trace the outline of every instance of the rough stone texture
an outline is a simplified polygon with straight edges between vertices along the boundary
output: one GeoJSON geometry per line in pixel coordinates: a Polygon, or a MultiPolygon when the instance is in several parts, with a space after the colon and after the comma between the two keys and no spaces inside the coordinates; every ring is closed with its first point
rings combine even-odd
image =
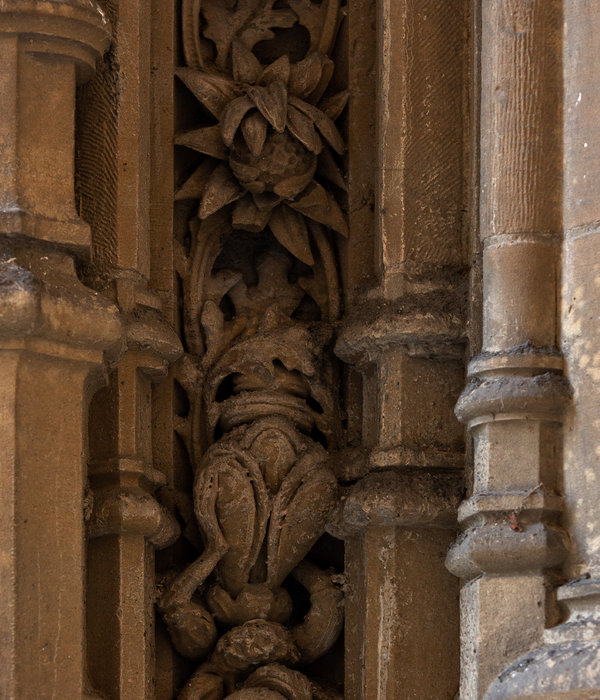
{"type": "Polygon", "coordinates": [[[596,140],[598,100],[597,92],[592,86],[597,83],[600,48],[596,30],[598,17],[591,3],[578,3],[567,0],[564,4],[564,107],[563,111],[564,183],[562,193],[564,236],[562,247],[562,279],[561,348],[565,358],[565,370],[573,391],[573,400],[565,412],[563,474],[565,509],[564,523],[572,541],[564,571],[570,582],[557,589],[557,597],[566,613],[564,622],[545,631],[543,645],[523,655],[501,673],[487,693],[486,698],[600,698],[600,657],[598,617],[598,580],[599,576],[597,464],[598,397],[597,384],[598,251],[597,240],[599,214],[597,200],[592,194],[598,183],[599,146],[596,140]]]}
{"type": "Polygon", "coordinates": [[[394,700],[600,697],[600,587],[597,486],[598,378],[598,94],[600,55],[597,5],[591,0],[276,0],[0,0],[0,381],[1,697],[127,700],[394,700]],[[465,381],[465,348],[473,356],[465,381]]]}
{"type": "Polygon", "coordinates": [[[481,176],[480,231],[483,247],[483,341],[481,354],[469,364],[471,379],[457,405],[457,416],[469,426],[473,439],[474,471],[470,497],[458,510],[463,531],[448,556],[449,569],[466,580],[461,592],[462,700],[480,698],[506,663],[542,640],[544,627],[551,614],[545,599],[546,576],[564,560],[568,538],[557,525],[561,509],[559,472],[561,448],[560,420],[570,394],[560,373],[562,363],[557,348],[557,282],[561,221],[561,2],[483,2],[481,21],[481,176]],[[530,499],[538,492],[544,496],[538,505],[530,499]]]}
{"type": "Polygon", "coordinates": [[[122,327],[114,304],[84,286],[77,277],[73,254],[89,253],[90,231],[76,214],[73,184],[74,103],[76,80],[89,78],[96,60],[107,45],[109,26],[96,4],[38,2],[22,3],[0,3],[1,87],[0,94],[2,161],[0,180],[0,233],[3,239],[0,267],[0,346],[2,365],[2,564],[0,569],[3,633],[1,652],[0,696],[8,698],[83,696],[86,690],[84,647],[85,623],[83,570],[85,546],[83,521],[87,408],[93,391],[102,383],[104,352],[118,353],[122,327]]]}
{"type": "Polygon", "coordinates": [[[362,205],[350,211],[350,239],[343,262],[346,318],[334,351],[353,368],[347,383],[349,426],[360,434],[358,440],[348,431],[353,458],[345,468],[345,479],[364,477],[349,490],[341,515],[342,531],[346,531],[346,698],[454,698],[458,688],[458,584],[444,572],[441,559],[453,535],[457,472],[464,462],[463,432],[452,411],[463,381],[465,329],[464,221],[462,211],[468,200],[463,181],[468,128],[469,90],[462,91],[469,69],[467,43],[458,28],[468,22],[468,3],[407,2],[377,3],[374,21],[371,7],[350,3],[350,75],[349,144],[357,144],[350,156],[349,199],[362,205]],[[372,273],[358,223],[368,220],[366,194],[374,192],[372,220],[376,247],[372,273]],[[374,88],[363,74],[372,59],[365,51],[367,35],[376,47],[375,71],[376,120],[362,107],[374,88]],[[353,156],[358,163],[369,146],[375,170],[353,170],[353,156]],[[444,665],[441,674],[429,672],[437,662],[444,665]],[[428,606],[435,599],[435,615],[428,606]]]}
{"type": "Polygon", "coordinates": [[[238,697],[335,697],[336,688],[322,689],[308,680],[306,667],[330,650],[343,624],[342,594],[331,575],[305,558],[321,536],[338,500],[338,483],[327,453],[338,446],[341,429],[335,398],[331,357],[326,352],[341,307],[334,234],[347,235],[347,222],[339,202],[346,187],[338,160],[346,146],[335,124],[349,97],[334,78],[333,47],[341,17],[338,2],[321,3],[248,3],[229,7],[183,2],[180,33],[185,64],[176,71],[184,95],[178,110],[183,127],[176,135],[176,162],[184,173],[186,160],[194,164],[176,189],[178,249],[177,272],[182,281],[183,334],[187,353],[176,369],[176,380],[186,404],[175,426],[195,475],[192,486],[179,487],[176,472],[168,484],[169,497],[185,523],[184,536],[196,551],[161,573],[158,608],[176,653],[194,663],[183,687],[170,690],[181,698],[238,697]]]}

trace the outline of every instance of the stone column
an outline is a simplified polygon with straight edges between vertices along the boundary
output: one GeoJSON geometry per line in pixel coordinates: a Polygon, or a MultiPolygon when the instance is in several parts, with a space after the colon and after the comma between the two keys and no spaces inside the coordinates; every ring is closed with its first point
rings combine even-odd
{"type": "Polygon", "coordinates": [[[453,538],[463,459],[463,429],[453,415],[453,404],[459,394],[464,374],[464,244],[462,211],[468,196],[463,186],[466,163],[463,81],[467,68],[462,26],[467,16],[466,3],[404,0],[392,4],[383,0],[376,7],[376,22],[369,15],[370,8],[354,2],[349,7],[350,80],[350,170],[349,175],[350,235],[344,263],[348,315],[336,346],[336,354],[352,367],[348,383],[348,433],[352,444],[355,432],[361,435],[360,446],[345,455],[346,480],[355,480],[343,507],[346,554],[346,670],[345,696],[348,700],[453,699],[458,688],[458,582],[444,570],[445,553],[453,538]],[[374,232],[374,264],[365,258],[367,232],[374,232]],[[378,104],[374,121],[368,122],[369,105],[378,104]],[[373,172],[367,168],[369,147],[371,163],[378,163],[373,172]],[[369,52],[369,40],[378,51],[374,58],[369,52]],[[377,37],[368,33],[376,25],[377,37]],[[362,392],[362,409],[356,406],[362,392]]]}
{"type": "Polygon", "coordinates": [[[557,524],[562,507],[560,495],[561,415],[570,394],[561,372],[563,361],[558,349],[557,302],[561,235],[562,145],[561,112],[562,97],[561,52],[562,6],[561,0],[484,0],[482,7],[481,76],[481,179],[480,232],[483,248],[483,351],[469,363],[470,380],[457,405],[457,415],[468,425],[474,442],[474,471],[470,497],[460,506],[459,517],[463,531],[448,557],[449,569],[464,580],[461,592],[461,700],[477,700],[505,665],[541,641],[546,620],[553,614],[546,602],[547,572],[562,563],[567,538],[557,524]]]}
{"type": "Polygon", "coordinates": [[[78,278],[74,258],[89,256],[90,230],[76,214],[73,182],[75,82],[89,79],[109,39],[109,25],[94,1],[4,0],[0,5],[0,230],[0,368],[2,432],[0,531],[2,540],[0,571],[2,638],[0,645],[0,695],[4,698],[82,698],[86,692],[84,665],[84,498],[87,409],[92,394],[103,380],[104,352],[119,347],[121,329],[116,306],[83,285],[78,278]]]}
{"type": "Polygon", "coordinates": [[[600,208],[597,195],[600,184],[600,142],[598,138],[598,119],[600,100],[597,88],[600,77],[600,20],[595,3],[564,0],[564,151],[562,305],[562,344],[567,376],[573,388],[573,400],[565,415],[563,484],[565,499],[564,522],[572,541],[565,570],[570,582],[557,589],[557,597],[564,609],[565,623],[546,630],[543,645],[523,656],[502,672],[488,693],[487,698],[594,698],[600,695],[600,553],[598,504],[600,497],[599,451],[600,437],[600,409],[598,382],[600,378],[599,332],[600,300],[600,208]]]}
{"type": "Polygon", "coordinates": [[[167,137],[164,123],[173,112],[172,85],[152,84],[156,66],[152,61],[153,42],[163,72],[161,52],[156,43],[172,25],[166,12],[157,38],[153,37],[153,8],[136,0],[111,0],[104,5],[113,27],[114,41],[95,80],[89,83],[79,95],[77,164],[82,211],[89,215],[92,231],[94,256],[86,274],[92,284],[118,305],[122,315],[126,350],[118,365],[110,372],[108,386],[97,394],[91,407],[89,471],[94,503],[89,528],[87,591],[88,663],[91,684],[106,697],[121,700],[149,700],[155,696],[154,602],[155,598],[155,549],[167,546],[179,535],[175,519],[158,501],[154,492],[167,482],[169,464],[157,444],[162,433],[166,442],[171,438],[168,425],[155,426],[156,385],[166,378],[170,365],[181,355],[181,344],[172,326],[172,295],[157,292],[173,284],[172,197],[173,169],[171,157],[165,159],[164,150],[172,151],[171,135],[167,137]],[[102,138],[98,138],[97,121],[103,121],[102,138]]]}

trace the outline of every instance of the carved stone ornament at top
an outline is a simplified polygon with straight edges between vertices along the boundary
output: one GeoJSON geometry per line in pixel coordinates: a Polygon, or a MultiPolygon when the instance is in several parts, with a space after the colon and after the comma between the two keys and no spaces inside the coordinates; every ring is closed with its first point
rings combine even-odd
{"type": "Polygon", "coordinates": [[[347,236],[346,220],[329,187],[331,183],[341,190],[345,190],[345,183],[334,155],[344,152],[344,142],[334,123],[346,105],[348,91],[326,94],[335,69],[329,55],[340,20],[339,0],[324,0],[319,4],[304,0],[289,0],[285,3],[273,0],[189,0],[183,8],[184,51],[188,67],[179,70],[178,75],[212,118],[212,122],[178,135],[175,142],[208,156],[177,193],[177,199],[198,198],[198,216],[202,221],[225,207],[229,207],[231,224],[235,229],[256,232],[269,228],[277,240],[297,258],[310,265],[314,262],[310,241],[310,229],[322,225],[347,236]]]}
{"type": "Polygon", "coordinates": [[[338,485],[327,454],[339,444],[340,430],[331,353],[332,325],[339,315],[339,284],[333,241],[334,233],[347,234],[346,219],[335,196],[343,195],[345,184],[336,159],[345,146],[334,122],[346,106],[347,94],[328,91],[335,67],[329,56],[341,19],[340,3],[327,0],[188,0],[182,6],[184,54],[187,66],[176,73],[204,108],[205,123],[176,137],[176,143],[202,154],[200,162],[178,191],[177,200],[192,200],[194,207],[189,226],[189,249],[182,247],[178,269],[183,281],[184,334],[188,352],[177,376],[189,399],[189,415],[180,419],[178,431],[188,450],[194,471],[193,499],[179,493],[175,498],[189,540],[199,550],[195,560],[165,576],[158,606],[177,651],[200,664],[179,695],[180,700],[323,700],[340,696],[311,682],[302,669],[331,649],[343,624],[342,594],[331,575],[306,558],[321,535],[338,500],[338,485]]]}

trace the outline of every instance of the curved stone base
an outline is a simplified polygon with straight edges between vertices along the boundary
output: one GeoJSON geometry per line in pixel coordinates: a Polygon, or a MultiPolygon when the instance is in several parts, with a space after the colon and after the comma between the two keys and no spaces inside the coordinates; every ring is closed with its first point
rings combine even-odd
{"type": "Polygon", "coordinates": [[[577,640],[542,646],[524,655],[504,670],[492,684],[486,694],[484,700],[504,700],[520,698],[531,700],[565,700],[569,698],[574,700],[593,699],[600,700],[600,640],[584,641],[577,640]]]}

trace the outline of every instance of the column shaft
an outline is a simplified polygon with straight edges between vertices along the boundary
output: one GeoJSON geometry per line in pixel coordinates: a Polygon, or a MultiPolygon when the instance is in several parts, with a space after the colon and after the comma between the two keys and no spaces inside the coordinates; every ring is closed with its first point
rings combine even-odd
{"type": "MultiPolygon", "coordinates": [[[[468,198],[463,179],[470,166],[465,156],[468,126],[462,114],[469,109],[468,93],[463,88],[469,65],[462,27],[468,16],[467,3],[405,0],[395,3],[382,0],[376,4],[376,56],[367,53],[365,27],[371,20],[362,4],[350,6],[350,36],[355,55],[350,55],[350,238],[347,251],[345,292],[353,304],[335,352],[360,372],[362,381],[361,447],[348,469],[348,479],[363,478],[353,488],[344,509],[347,544],[348,588],[346,638],[346,695],[353,700],[431,699],[454,698],[458,684],[458,582],[444,570],[444,553],[451,539],[460,468],[463,462],[463,431],[452,412],[463,381],[464,326],[463,322],[464,250],[463,206],[468,198]],[[364,222],[373,221],[375,269],[365,261],[364,222]],[[376,111],[373,123],[366,124],[365,107],[376,83],[376,111]],[[365,67],[352,70],[355,56],[374,62],[375,82],[365,67]],[[376,172],[362,166],[369,145],[376,172]],[[365,294],[363,286],[375,276],[378,282],[365,294]],[[365,200],[372,187],[374,212],[365,200]],[[432,672],[431,662],[439,664],[437,673],[432,672]]],[[[353,372],[348,383],[350,437],[360,414],[353,407],[359,381],[353,372]]]]}
{"type": "Polygon", "coordinates": [[[560,564],[566,541],[556,522],[562,505],[557,493],[559,486],[561,412],[569,394],[561,374],[562,362],[557,346],[557,293],[561,227],[562,105],[562,4],[559,0],[523,2],[516,0],[485,1],[482,6],[481,77],[481,176],[480,231],[483,248],[483,352],[470,362],[470,382],[457,405],[457,414],[469,426],[474,442],[474,472],[470,498],[460,507],[459,516],[464,533],[449,554],[449,569],[466,580],[461,590],[462,660],[461,699],[480,699],[499,671],[512,659],[541,640],[546,620],[552,614],[546,603],[547,570],[560,564]]]}
{"type": "Polygon", "coordinates": [[[579,700],[598,697],[600,692],[600,559],[598,503],[600,483],[598,469],[599,409],[598,375],[600,365],[598,319],[600,312],[600,243],[599,232],[600,208],[597,195],[600,179],[600,143],[597,139],[600,98],[597,88],[600,77],[600,19],[594,3],[565,0],[563,33],[564,87],[563,137],[564,165],[562,196],[563,215],[561,348],[565,358],[565,371],[573,390],[573,399],[565,413],[562,487],[565,501],[564,523],[570,535],[570,545],[565,572],[571,580],[557,590],[556,595],[563,608],[564,623],[545,630],[544,644],[518,659],[497,678],[486,697],[490,700],[510,698],[555,698],[579,700]]]}

